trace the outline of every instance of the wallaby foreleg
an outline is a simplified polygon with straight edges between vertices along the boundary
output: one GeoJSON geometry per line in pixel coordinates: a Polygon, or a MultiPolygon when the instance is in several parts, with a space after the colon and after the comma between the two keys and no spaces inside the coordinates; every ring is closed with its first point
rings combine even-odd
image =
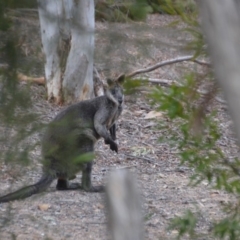
{"type": "Polygon", "coordinates": [[[94,125],[95,129],[100,136],[104,138],[105,142],[105,143],[110,145],[110,149],[113,151],[117,152],[118,154],[118,147],[117,145],[112,138],[113,137],[109,134],[107,129],[105,125],[100,122],[104,120],[103,119],[101,115],[102,114],[96,114],[95,117],[94,121],[94,125]]]}

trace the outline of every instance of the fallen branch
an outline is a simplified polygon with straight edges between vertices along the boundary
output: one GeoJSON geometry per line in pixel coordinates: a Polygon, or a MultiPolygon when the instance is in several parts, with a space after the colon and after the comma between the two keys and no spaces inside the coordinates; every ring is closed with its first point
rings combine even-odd
{"type": "Polygon", "coordinates": [[[147,73],[145,72],[150,72],[156,69],[164,66],[169,65],[180,62],[187,61],[192,61],[201,65],[211,66],[210,65],[210,63],[205,62],[198,60],[197,60],[193,58],[195,56],[183,56],[185,57],[180,57],[164,61],[161,62],[147,68],[143,69],[139,69],[130,73],[125,76],[128,77],[132,77],[138,74],[147,73]]]}
{"type": "MultiPolygon", "coordinates": [[[[34,77],[28,76],[24,74],[18,72],[17,75],[17,79],[21,81],[25,81],[32,82],[36,83],[40,85],[44,85],[45,83],[45,78],[43,77],[34,77]]],[[[8,64],[0,64],[0,69],[6,70],[9,67],[8,64]]]]}
{"type": "Polygon", "coordinates": [[[40,85],[44,85],[45,83],[45,78],[43,77],[32,77],[25,75],[21,73],[18,73],[17,76],[18,80],[23,81],[33,82],[38,84],[40,85]]]}
{"type": "Polygon", "coordinates": [[[146,157],[139,156],[135,156],[130,154],[125,154],[127,153],[123,154],[128,157],[137,159],[141,159],[148,162],[149,163],[155,164],[156,166],[160,166],[161,168],[161,165],[159,164],[154,160],[150,158],[146,157]]]}

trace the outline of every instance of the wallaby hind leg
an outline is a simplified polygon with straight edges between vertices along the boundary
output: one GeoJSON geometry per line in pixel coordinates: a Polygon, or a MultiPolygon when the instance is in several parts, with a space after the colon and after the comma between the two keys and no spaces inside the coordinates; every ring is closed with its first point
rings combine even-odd
{"type": "Polygon", "coordinates": [[[58,178],[58,181],[56,187],[57,190],[73,190],[82,188],[81,185],[82,184],[76,183],[68,183],[70,182],[66,179],[60,178],[58,178]]]}
{"type": "Polygon", "coordinates": [[[93,187],[91,183],[91,175],[93,162],[88,162],[90,163],[86,163],[84,168],[82,172],[82,187],[85,191],[92,192],[102,192],[104,191],[104,187],[102,186],[97,186],[93,187]]]}
{"type": "Polygon", "coordinates": [[[112,138],[115,142],[116,139],[116,123],[114,123],[109,130],[112,138]]]}

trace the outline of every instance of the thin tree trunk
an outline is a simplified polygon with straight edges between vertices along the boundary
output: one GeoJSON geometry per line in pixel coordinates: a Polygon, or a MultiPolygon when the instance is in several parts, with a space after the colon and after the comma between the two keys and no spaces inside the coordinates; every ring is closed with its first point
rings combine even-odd
{"type": "Polygon", "coordinates": [[[74,98],[80,100],[91,98],[93,95],[93,61],[94,39],[94,29],[95,25],[94,12],[94,0],[80,0],[78,1],[74,1],[73,12],[73,20],[71,24],[71,47],[70,52],[68,56],[67,62],[66,69],[63,81],[63,94],[64,98],[67,102],[71,102],[74,98]]]}
{"type": "Polygon", "coordinates": [[[208,47],[213,63],[217,80],[221,86],[229,106],[229,109],[236,127],[238,139],[240,142],[240,73],[240,69],[239,65],[240,61],[240,53],[239,49],[240,43],[240,2],[235,0],[199,0],[198,3],[200,7],[201,19],[204,32],[208,43],[208,47]]]}

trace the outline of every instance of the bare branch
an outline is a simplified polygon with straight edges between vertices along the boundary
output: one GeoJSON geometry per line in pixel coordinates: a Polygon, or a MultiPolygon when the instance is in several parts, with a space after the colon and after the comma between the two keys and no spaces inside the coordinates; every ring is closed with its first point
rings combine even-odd
{"type": "Polygon", "coordinates": [[[203,62],[199,60],[197,60],[193,58],[195,56],[182,56],[184,57],[179,57],[172,59],[164,61],[161,62],[147,68],[143,69],[139,69],[133,72],[126,75],[126,77],[132,77],[138,74],[149,72],[150,72],[156,69],[164,66],[169,65],[180,62],[187,61],[192,61],[199,64],[204,65],[210,66],[210,64],[206,62],[203,62]]]}
{"type": "Polygon", "coordinates": [[[211,66],[211,64],[207,62],[198,60],[196,59],[195,59],[192,61],[201,65],[203,65],[209,67],[211,66]]]}

